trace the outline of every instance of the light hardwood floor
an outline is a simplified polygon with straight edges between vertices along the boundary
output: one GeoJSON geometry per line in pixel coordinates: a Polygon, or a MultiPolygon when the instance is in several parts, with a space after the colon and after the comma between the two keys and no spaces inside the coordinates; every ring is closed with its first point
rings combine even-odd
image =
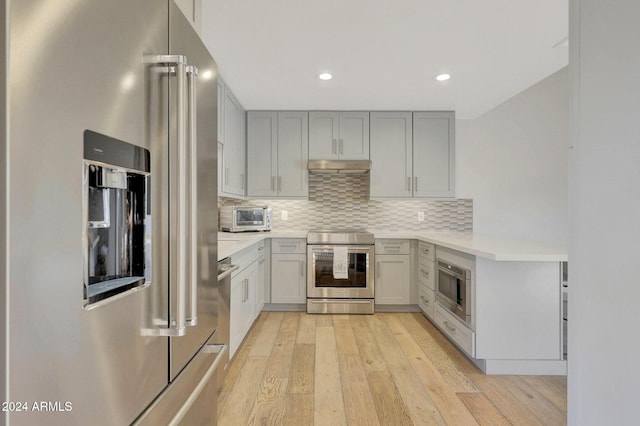
{"type": "Polygon", "coordinates": [[[364,425],[562,425],[566,424],[566,376],[486,376],[454,347],[421,313],[378,313],[374,315],[310,315],[299,312],[262,312],[233,359],[219,399],[219,425],[364,425]]]}

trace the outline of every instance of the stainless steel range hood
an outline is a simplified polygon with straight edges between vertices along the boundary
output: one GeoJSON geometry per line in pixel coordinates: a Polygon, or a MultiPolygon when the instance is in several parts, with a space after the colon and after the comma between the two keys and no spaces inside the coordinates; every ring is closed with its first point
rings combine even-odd
{"type": "Polygon", "coordinates": [[[337,173],[344,174],[368,174],[372,164],[370,160],[308,160],[308,169],[310,173],[320,173],[333,174],[337,173]]]}

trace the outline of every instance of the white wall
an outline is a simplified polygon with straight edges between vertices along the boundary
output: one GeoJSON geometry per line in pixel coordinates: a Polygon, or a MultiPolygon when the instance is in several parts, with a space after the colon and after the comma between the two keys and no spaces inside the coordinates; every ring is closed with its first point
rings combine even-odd
{"type": "Polygon", "coordinates": [[[640,382],[640,334],[637,329],[640,307],[640,277],[637,272],[640,261],[640,51],[638,45],[640,38],[640,2],[633,0],[606,2],[599,0],[570,0],[570,64],[572,95],[572,117],[571,138],[573,145],[569,160],[571,231],[569,258],[570,272],[568,425],[637,425],[640,382]]]}
{"type": "Polygon", "coordinates": [[[568,70],[564,68],[474,120],[457,120],[456,128],[457,198],[472,198],[474,203],[474,231],[502,236],[562,243],[567,243],[568,238],[567,209],[567,151],[569,139],[569,85],[568,70]]]}

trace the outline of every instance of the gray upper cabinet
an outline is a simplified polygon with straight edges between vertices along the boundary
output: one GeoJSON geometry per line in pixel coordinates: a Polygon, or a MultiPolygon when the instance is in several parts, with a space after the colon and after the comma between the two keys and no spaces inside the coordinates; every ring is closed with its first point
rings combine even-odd
{"type": "Polygon", "coordinates": [[[413,193],[414,197],[440,197],[449,198],[455,196],[455,121],[454,112],[413,112],[413,172],[414,180],[413,193]]]}
{"type": "Polygon", "coordinates": [[[199,35],[201,36],[202,0],[175,0],[175,2],[199,35]]]}
{"type": "Polygon", "coordinates": [[[314,111],[309,113],[309,159],[369,159],[369,112],[355,111],[344,111],[340,112],[330,111],[314,111]]]}
{"type": "Polygon", "coordinates": [[[455,196],[454,177],[455,171],[454,112],[371,112],[371,154],[372,168],[370,174],[370,198],[449,198],[455,196]]]}
{"type": "Polygon", "coordinates": [[[250,111],[248,115],[247,132],[247,149],[248,183],[247,196],[255,197],[308,198],[308,174],[307,170],[308,152],[308,112],[300,112],[250,111]]]}
{"type": "Polygon", "coordinates": [[[229,87],[225,85],[223,92],[223,133],[222,142],[223,146],[222,155],[222,176],[221,195],[240,196],[245,196],[245,190],[246,165],[245,152],[245,112],[242,106],[232,93],[229,87]]]}
{"type": "Polygon", "coordinates": [[[412,198],[412,112],[371,112],[370,117],[371,122],[370,145],[370,158],[372,162],[372,168],[370,172],[370,197],[374,198],[378,197],[407,198],[412,198]]]}

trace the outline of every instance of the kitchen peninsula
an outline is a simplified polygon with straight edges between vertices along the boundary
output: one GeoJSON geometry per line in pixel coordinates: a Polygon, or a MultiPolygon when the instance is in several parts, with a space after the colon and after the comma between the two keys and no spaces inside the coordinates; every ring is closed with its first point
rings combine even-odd
{"type": "MultiPolygon", "coordinates": [[[[562,246],[529,241],[517,240],[473,233],[395,231],[373,230],[376,240],[390,239],[411,241],[411,296],[408,308],[420,309],[453,342],[487,374],[566,374],[566,361],[563,356],[561,263],[567,260],[567,249],[562,246]],[[423,271],[418,248],[431,247],[433,260],[441,258],[462,266],[471,271],[471,318],[468,325],[456,318],[433,299],[431,309],[427,309],[421,299],[419,274],[423,271]]],[[[306,237],[307,230],[290,230],[265,233],[219,234],[218,258],[233,257],[259,243],[284,239],[303,241],[306,237]]],[[[265,304],[269,305],[271,278],[267,276],[264,283],[265,304]]]]}

